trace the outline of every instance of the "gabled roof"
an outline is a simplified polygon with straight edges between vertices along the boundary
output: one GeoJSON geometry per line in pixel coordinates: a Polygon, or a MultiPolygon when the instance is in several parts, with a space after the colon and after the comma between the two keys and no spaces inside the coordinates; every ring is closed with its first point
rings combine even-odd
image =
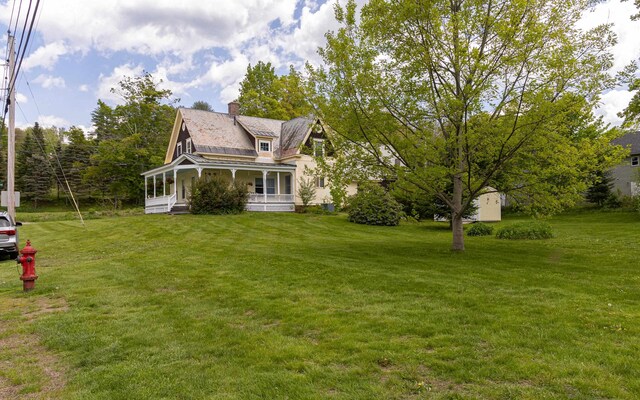
{"type": "Polygon", "coordinates": [[[286,157],[291,155],[295,155],[310,133],[312,126],[317,120],[306,117],[298,117],[286,122],[282,123],[281,142],[281,148],[280,157],[286,157]]]}
{"type": "Polygon", "coordinates": [[[269,137],[273,138],[279,136],[281,126],[284,121],[238,115],[236,119],[253,137],[269,137]]]}
{"type": "Polygon", "coordinates": [[[627,133],[627,134],[619,138],[612,140],[612,144],[620,145],[625,148],[630,148],[630,155],[635,155],[640,154],[640,130],[635,132],[627,133]]]}
{"type": "Polygon", "coordinates": [[[165,164],[171,163],[182,122],[186,125],[196,153],[204,154],[213,154],[258,157],[253,140],[257,138],[271,138],[273,145],[273,154],[276,159],[298,154],[300,147],[308,136],[312,126],[316,119],[302,117],[287,121],[238,115],[234,116],[229,114],[184,108],[178,108],[172,134],[165,158],[165,164]]]}

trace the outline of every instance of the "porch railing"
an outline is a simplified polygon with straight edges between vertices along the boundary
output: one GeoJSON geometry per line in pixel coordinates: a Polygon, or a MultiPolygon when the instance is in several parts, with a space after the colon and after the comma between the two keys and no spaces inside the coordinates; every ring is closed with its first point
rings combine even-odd
{"type": "MultiPolygon", "coordinates": [[[[266,194],[266,203],[294,203],[294,194],[266,194]]],[[[265,194],[250,193],[248,203],[265,203],[265,194]]]]}
{"type": "Polygon", "coordinates": [[[145,208],[148,213],[156,213],[169,212],[175,205],[177,201],[177,197],[176,194],[166,196],[152,197],[145,199],[145,208]]]}
{"type": "Polygon", "coordinates": [[[175,205],[177,201],[177,194],[175,193],[169,197],[168,203],[168,207],[167,212],[171,211],[172,209],[175,205]]]}

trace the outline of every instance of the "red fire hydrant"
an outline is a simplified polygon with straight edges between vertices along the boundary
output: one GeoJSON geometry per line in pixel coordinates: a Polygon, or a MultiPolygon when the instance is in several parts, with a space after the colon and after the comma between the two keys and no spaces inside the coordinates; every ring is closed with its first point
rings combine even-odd
{"type": "Polygon", "coordinates": [[[23,282],[23,290],[26,292],[34,289],[35,285],[35,281],[38,277],[35,272],[35,255],[38,251],[32,247],[30,240],[27,240],[26,245],[20,252],[22,255],[17,258],[16,261],[21,264],[22,264],[23,272],[20,278],[23,282]]]}

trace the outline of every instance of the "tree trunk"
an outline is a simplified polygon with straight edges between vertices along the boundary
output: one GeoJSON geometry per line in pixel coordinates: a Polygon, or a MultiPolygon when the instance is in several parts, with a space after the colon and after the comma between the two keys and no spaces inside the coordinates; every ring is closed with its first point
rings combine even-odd
{"type": "Polygon", "coordinates": [[[453,236],[452,251],[464,251],[464,244],[463,227],[462,214],[457,212],[452,214],[452,230],[453,236]]]}
{"type": "Polygon", "coordinates": [[[460,172],[454,176],[453,183],[453,192],[452,201],[453,205],[451,215],[452,231],[453,235],[452,250],[455,251],[464,251],[464,242],[462,216],[463,215],[462,204],[462,193],[463,189],[462,178],[460,172]]]}

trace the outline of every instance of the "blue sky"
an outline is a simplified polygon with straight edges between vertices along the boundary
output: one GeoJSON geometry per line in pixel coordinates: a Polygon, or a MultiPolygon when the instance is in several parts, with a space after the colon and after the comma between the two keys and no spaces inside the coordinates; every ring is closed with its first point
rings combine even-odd
{"type": "MultiPolygon", "coordinates": [[[[238,96],[238,88],[249,62],[269,61],[283,74],[291,63],[300,69],[306,59],[315,64],[320,62],[316,49],[324,44],[324,33],[337,27],[333,17],[333,0],[239,0],[232,1],[106,0],[97,1],[76,0],[42,0],[35,34],[24,62],[17,88],[19,108],[16,113],[18,127],[31,126],[36,120],[46,126],[68,127],[75,125],[91,130],[90,114],[99,98],[113,105],[120,100],[108,91],[124,77],[141,74],[144,69],[163,81],[163,86],[172,90],[182,105],[189,106],[196,100],[208,101],[217,111],[225,111],[227,103],[238,96]]],[[[631,22],[628,17],[634,12],[633,1],[612,0],[601,4],[584,16],[582,25],[586,28],[605,22],[612,22],[620,43],[614,49],[615,71],[640,55],[640,22],[631,22]]],[[[597,112],[614,124],[620,122],[615,114],[626,106],[631,96],[623,87],[603,95],[602,104],[597,112]]],[[[0,29],[6,32],[14,0],[0,0],[0,29]]]]}

